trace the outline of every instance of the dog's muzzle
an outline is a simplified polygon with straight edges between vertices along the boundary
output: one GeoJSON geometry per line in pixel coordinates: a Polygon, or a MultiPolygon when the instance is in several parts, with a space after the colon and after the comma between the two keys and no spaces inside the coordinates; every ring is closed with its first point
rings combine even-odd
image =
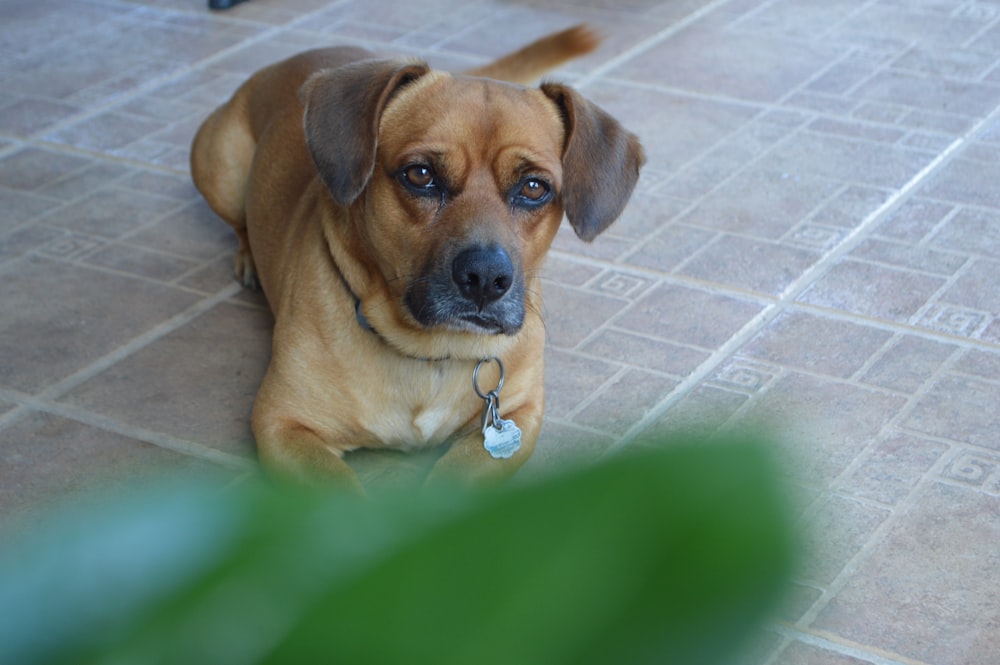
{"type": "Polygon", "coordinates": [[[427,327],[444,326],[450,329],[491,334],[515,334],[523,324],[525,312],[523,276],[506,250],[498,245],[478,246],[462,249],[451,261],[450,270],[439,268],[414,283],[406,293],[406,304],[417,321],[427,327]]]}

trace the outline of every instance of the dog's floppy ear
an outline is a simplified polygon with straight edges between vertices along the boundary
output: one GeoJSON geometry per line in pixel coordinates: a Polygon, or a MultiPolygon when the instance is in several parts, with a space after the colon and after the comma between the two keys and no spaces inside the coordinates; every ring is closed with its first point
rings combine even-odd
{"type": "Polygon", "coordinates": [[[578,236],[583,240],[590,241],[607,228],[621,213],[637,182],[640,168],[645,161],[644,153],[637,137],[623,128],[616,120],[568,86],[545,82],[541,87],[542,92],[555,102],[562,115],[566,132],[562,156],[563,168],[562,201],[567,218],[578,236]]]}
{"type": "Polygon", "coordinates": [[[304,129],[306,142],[318,171],[337,202],[345,206],[355,201],[367,185],[374,171],[380,117],[391,96],[403,86],[431,71],[425,63],[392,60],[367,60],[319,72],[309,78],[299,92],[304,106],[304,129]]]}

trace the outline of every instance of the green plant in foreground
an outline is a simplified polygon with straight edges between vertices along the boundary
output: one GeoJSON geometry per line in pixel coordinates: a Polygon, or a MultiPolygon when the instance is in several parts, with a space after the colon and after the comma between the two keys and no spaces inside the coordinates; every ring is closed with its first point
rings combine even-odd
{"type": "Polygon", "coordinates": [[[699,445],[676,444],[631,451],[590,467],[537,481],[478,491],[445,488],[371,499],[254,483],[224,492],[176,484],[135,492],[109,507],[50,519],[46,528],[0,551],[0,663],[201,664],[296,663],[450,664],[663,663],[698,665],[727,662],[779,601],[794,555],[791,522],[774,467],[763,447],[749,440],[699,445]]]}

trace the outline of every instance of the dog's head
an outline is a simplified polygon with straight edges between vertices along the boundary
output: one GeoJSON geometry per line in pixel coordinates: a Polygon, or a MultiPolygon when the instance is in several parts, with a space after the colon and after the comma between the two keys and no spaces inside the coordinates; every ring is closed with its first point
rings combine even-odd
{"type": "MultiPolygon", "coordinates": [[[[367,290],[383,304],[369,309],[374,326],[409,328],[411,335],[430,332],[452,338],[450,352],[459,337],[511,337],[520,331],[528,309],[538,304],[533,289],[541,263],[565,213],[577,235],[590,242],[620,215],[637,181],[644,158],[638,139],[602,110],[565,85],[551,84],[530,88],[485,79],[434,72],[424,64],[393,61],[366,61],[318,73],[303,87],[305,137],[314,162],[333,199],[349,211],[345,217],[354,241],[351,256],[363,264],[367,290]]],[[[469,354],[482,356],[482,341],[469,354]]]]}

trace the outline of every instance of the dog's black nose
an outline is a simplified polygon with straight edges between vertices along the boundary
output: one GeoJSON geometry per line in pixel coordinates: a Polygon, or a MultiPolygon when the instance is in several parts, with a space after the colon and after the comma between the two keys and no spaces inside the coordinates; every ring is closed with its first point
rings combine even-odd
{"type": "Polygon", "coordinates": [[[509,255],[503,248],[494,246],[473,248],[462,251],[453,261],[453,279],[463,297],[473,302],[481,310],[487,305],[501,298],[511,287],[513,283],[514,268],[509,255]]]}

